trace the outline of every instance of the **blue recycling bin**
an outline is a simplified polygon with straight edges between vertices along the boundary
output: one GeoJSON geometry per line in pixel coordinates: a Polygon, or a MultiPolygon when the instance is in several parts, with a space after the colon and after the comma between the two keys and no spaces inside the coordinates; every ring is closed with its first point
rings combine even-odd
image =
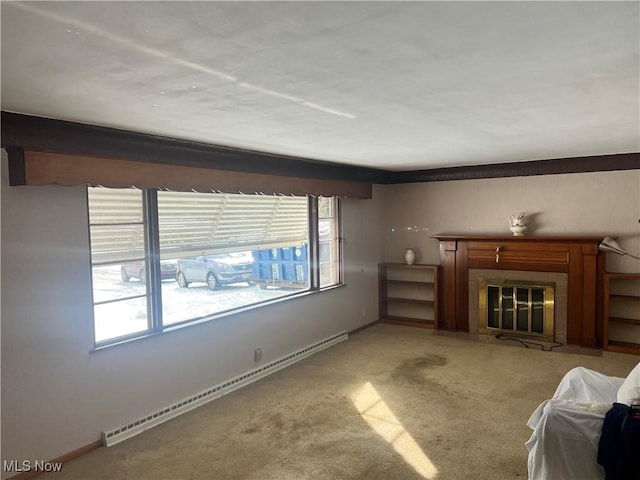
{"type": "Polygon", "coordinates": [[[307,244],[300,245],[252,251],[254,261],[253,268],[254,280],[259,281],[280,282],[284,284],[306,284],[308,281],[308,253],[307,244]]]}

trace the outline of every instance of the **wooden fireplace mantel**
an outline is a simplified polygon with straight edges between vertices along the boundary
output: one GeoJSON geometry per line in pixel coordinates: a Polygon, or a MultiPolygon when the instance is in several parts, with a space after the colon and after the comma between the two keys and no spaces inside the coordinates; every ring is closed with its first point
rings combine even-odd
{"type": "Polygon", "coordinates": [[[567,342],[589,348],[602,348],[602,338],[603,326],[601,308],[603,297],[602,279],[605,268],[605,256],[597,248],[603,237],[520,236],[439,234],[432,237],[440,240],[440,258],[442,269],[439,304],[441,309],[439,316],[438,328],[448,330],[469,331],[468,270],[477,268],[486,269],[555,272],[562,272],[568,274],[567,309],[567,342]]]}

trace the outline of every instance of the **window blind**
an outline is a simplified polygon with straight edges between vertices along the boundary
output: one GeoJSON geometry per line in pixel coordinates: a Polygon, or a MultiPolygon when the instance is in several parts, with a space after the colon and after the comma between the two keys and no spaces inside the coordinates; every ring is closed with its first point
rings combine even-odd
{"type": "Polygon", "coordinates": [[[158,192],[158,210],[160,241],[160,248],[163,258],[176,258],[182,256],[271,248],[290,245],[298,245],[307,241],[308,233],[308,209],[306,197],[296,197],[253,195],[170,192],[158,192]]]}
{"type": "MultiPolygon", "coordinates": [[[[274,248],[305,243],[308,238],[308,201],[305,197],[175,192],[158,192],[158,211],[160,250],[163,259],[174,259],[180,257],[224,252],[274,248]]],[[[142,191],[135,189],[109,189],[91,186],[88,190],[92,257],[93,265],[121,263],[144,258],[144,232],[142,200],[142,191]]]]}
{"type": "Polygon", "coordinates": [[[143,259],[145,255],[142,192],[136,189],[118,189],[88,188],[90,234],[91,238],[92,264],[96,265],[129,261],[143,259]]]}

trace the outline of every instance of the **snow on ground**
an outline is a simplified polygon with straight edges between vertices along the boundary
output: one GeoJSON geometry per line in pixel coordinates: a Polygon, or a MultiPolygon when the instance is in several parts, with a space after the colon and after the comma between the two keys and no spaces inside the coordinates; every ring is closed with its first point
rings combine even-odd
{"type": "MultiPolygon", "coordinates": [[[[188,288],[180,288],[175,280],[162,280],[163,321],[165,326],[266,301],[288,295],[305,289],[282,289],[274,288],[262,289],[257,285],[242,283],[227,285],[213,292],[203,283],[191,283],[188,288]]],[[[96,342],[147,330],[147,307],[146,286],[136,279],[125,282],[121,279],[119,264],[109,266],[95,267],[93,271],[94,291],[94,302],[99,302],[136,296],[142,297],[95,305],[95,338],[96,342]]]]}

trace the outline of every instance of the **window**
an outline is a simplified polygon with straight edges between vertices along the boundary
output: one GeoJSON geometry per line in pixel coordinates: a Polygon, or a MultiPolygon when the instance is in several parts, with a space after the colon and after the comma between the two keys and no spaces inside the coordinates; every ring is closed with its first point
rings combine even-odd
{"type": "Polygon", "coordinates": [[[91,240],[94,316],[94,334],[96,342],[110,338],[121,337],[148,331],[150,326],[147,310],[148,294],[145,279],[146,272],[145,227],[143,216],[143,198],[141,190],[111,190],[100,188],[89,188],[89,215],[91,240]],[[127,281],[135,277],[141,281],[131,282],[127,281]]]}
{"type": "Polygon", "coordinates": [[[176,192],[90,187],[88,195],[92,257],[95,345],[99,346],[139,337],[259,305],[272,300],[341,284],[338,200],[334,198],[176,192]]]}
{"type": "Polygon", "coordinates": [[[319,244],[319,258],[320,286],[323,287],[340,283],[340,274],[341,270],[339,261],[341,257],[338,227],[337,208],[338,199],[333,197],[332,198],[320,197],[318,200],[318,222],[319,244]]]}

